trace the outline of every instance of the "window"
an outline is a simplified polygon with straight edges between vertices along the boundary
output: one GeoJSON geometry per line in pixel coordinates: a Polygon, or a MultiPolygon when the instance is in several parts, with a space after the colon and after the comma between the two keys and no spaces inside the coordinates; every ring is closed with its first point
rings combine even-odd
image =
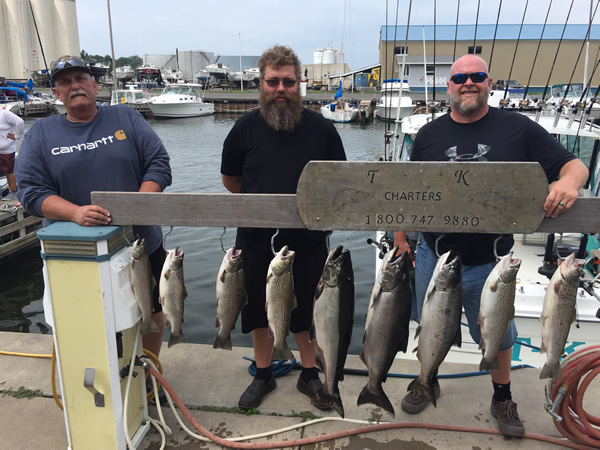
{"type": "Polygon", "coordinates": [[[406,46],[397,46],[399,47],[394,47],[394,52],[395,56],[397,54],[403,55],[404,54],[408,54],[408,47],[406,46]]]}
{"type": "Polygon", "coordinates": [[[481,54],[482,50],[482,47],[480,46],[469,46],[468,49],[468,53],[471,54],[481,54]]]}

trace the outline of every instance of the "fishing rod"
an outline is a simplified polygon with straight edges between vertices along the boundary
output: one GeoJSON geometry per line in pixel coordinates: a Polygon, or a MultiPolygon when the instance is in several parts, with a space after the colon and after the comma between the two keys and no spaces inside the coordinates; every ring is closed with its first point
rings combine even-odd
{"type": "Polygon", "coordinates": [[[477,33],[478,24],[478,20],[480,8],[480,0],[478,0],[478,4],[477,8],[476,17],[475,28],[474,33],[473,50],[473,54],[475,54],[476,39],[477,33]]]}
{"type": "Polygon", "coordinates": [[[528,91],[529,89],[532,76],[537,58],[541,44],[547,22],[551,8],[552,4],[552,0],[550,0],[545,20],[537,47],[535,55],[532,66],[522,100],[520,103],[520,112],[522,112],[524,108],[529,105],[529,101],[527,98],[528,91]]]}
{"type": "MultiPolygon", "coordinates": [[[[395,57],[395,51],[397,39],[397,26],[398,22],[399,0],[397,0],[396,14],[393,46],[394,50],[391,57],[392,59],[390,66],[395,66],[397,61],[394,61],[395,57]]],[[[390,100],[388,103],[387,99],[388,99],[387,95],[385,96],[384,111],[384,118],[391,119],[391,89],[389,92],[390,96],[390,100]]],[[[386,53],[387,51],[387,11],[387,1],[386,4],[386,53]]],[[[391,128],[391,124],[388,119],[388,123],[386,125],[386,136],[391,128]]],[[[387,147],[384,151],[384,156],[387,161],[387,147]]],[[[394,72],[392,69],[392,80],[394,77],[394,72]]],[[[386,138],[386,143],[389,143],[389,138],[386,138]]],[[[383,92],[382,95],[386,95],[383,92]]]]}
{"type": "Polygon", "coordinates": [[[438,3],[434,0],[434,12],[433,16],[434,20],[433,30],[434,38],[433,61],[433,77],[432,90],[433,88],[432,95],[432,120],[435,119],[435,115],[436,111],[435,107],[436,95],[436,14],[437,8],[436,4],[438,3]]]}
{"type": "Polygon", "coordinates": [[[508,106],[508,102],[507,98],[509,86],[510,81],[518,48],[520,42],[520,38],[525,18],[529,0],[527,0],[525,6],[524,10],[521,24],[514,52],[513,57],[508,77],[506,81],[506,85],[503,99],[500,102],[500,106],[502,109],[506,106],[508,106]]]}
{"type": "MultiPolygon", "coordinates": [[[[554,123],[554,127],[556,127],[558,123],[559,119],[564,107],[568,107],[568,101],[566,100],[575,72],[577,66],[582,52],[591,30],[592,22],[594,18],[598,8],[600,4],[600,0],[598,0],[589,24],[578,55],[575,63],[568,83],[562,100],[561,101],[558,108],[557,107],[554,123]]],[[[572,124],[575,116],[577,112],[577,103],[572,112],[568,125],[569,129],[572,124]]]]}
{"type": "Polygon", "coordinates": [[[456,21],[455,30],[454,49],[452,62],[453,60],[453,63],[456,58],[456,52],[457,38],[457,34],[459,18],[460,4],[460,0],[458,0],[457,5],[457,14],[456,21]]]}
{"type": "Polygon", "coordinates": [[[491,67],[495,44],[499,20],[502,4],[502,0],[500,0],[498,9],[497,18],[492,45],[489,63],[488,66],[488,72],[491,73],[491,67]]]}
{"type": "Polygon", "coordinates": [[[35,17],[35,16],[32,3],[30,1],[30,10],[31,8],[32,17],[34,25],[40,46],[41,51],[48,79],[49,85],[52,89],[53,85],[48,67],[46,60],[44,51],[40,36],[39,31],[35,17]]]}
{"type": "Polygon", "coordinates": [[[536,122],[539,122],[542,110],[546,108],[546,102],[545,100],[547,91],[557,58],[563,39],[564,35],[573,6],[574,0],[571,0],[571,4],[565,22],[557,48],[555,55],[543,93],[541,99],[538,103],[538,109],[536,113],[536,122]]]}
{"type": "MultiPolygon", "coordinates": [[[[587,110],[583,116],[582,117],[580,125],[580,129],[584,127],[590,114],[594,104],[600,92],[600,86],[599,84],[594,95],[590,100],[590,104],[588,106],[587,110]]],[[[594,120],[592,120],[590,124],[590,131],[591,131],[594,124],[594,120]]],[[[596,143],[598,142],[597,140],[596,143]]]]}
{"type": "MultiPolygon", "coordinates": [[[[577,104],[576,108],[581,108],[582,112],[580,128],[584,127],[588,117],[591,112],[591,108],[598,94],[598,90],[597,90],[586,112],[586,104],[584,101],[584,97],[586,96],[593,77],[600,63],[600,60],[598,60],[598,52],[595,59],[596,63],[593,69],[586,87],[583,91],[579,101],[577,104]]],[[[569,127],[573,124],[570,120],[569,127]]],[[[600,54],[600,46],[598,51],[600,54]]]]}

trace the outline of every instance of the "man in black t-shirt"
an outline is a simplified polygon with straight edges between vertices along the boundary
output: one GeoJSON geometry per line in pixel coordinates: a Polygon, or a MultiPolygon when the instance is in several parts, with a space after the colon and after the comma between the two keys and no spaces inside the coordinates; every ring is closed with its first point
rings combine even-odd
{"type": "MultiPolygon", "coordinates": [[[[492,82],[485,61],[474,55],[464,55],[453,64],[447,88],[452,107],[451,112],[423,126],[416,136],[410,161],[535,161],[542,166],[550,183],[554,181],[544,204],[545,216],[553,218],[568,210],[577,199],[579,190],[587,180],[588,172],[584,164],[565,149],[541,126],[523,115],[489,107],[487,101],[492,82]]],[[[503,235],[465,233],[421,233],[416,254],[416,291],[419,320],[427,289],[438,255],[454,249],[462,255],[463,304],[468,321],[470,334],[476,343],[481,337],[478,319],[481,294],[485,280],[497,262],[494,253],[495,244],[499,255],[508,254],[514,242],[511,234],[503,235]]],[[[522,436],[525,431],[517,412],[517,405],[512,400],[510,388],[511,351],[517,335],[515,324],[511,321],[498,354],[499,370],[490,372],[494,389],[491,405],[491,413],[497,419],[500,431],[510,436],[522,436]]],[[[418,391],[411,391],[404,398],[401,405],[404,411],[415,414],[423,411],[430,401],[418,391]]],[[[409,250],[404,232],[396,232],[394,243],[400,247],[399,251],[409,250]]],[[[437,375],[433,380],[435,396],[441,395],[437,375]]]]}
{"type": "MultiPolygon", "coordinates": [[[[295,194],[300,174],[310,160],[346,160],[342,142],[333,124],[317,113],[304,108],[300,95],[299,82],[301,73],[300,62],[296,54],[288,47],[277,45],[266,51],[259,60],[260,78],[260,108],[245,115],[237,121],[224,142],[221,169],[223,185],[232,193],[263,193],[295,194]]],[[[281,229],[274,239],[274,248],[276,252],[286,245],[296,253],[293,265],[293,277],[297,306],[292,312],[290,326],[301,356],[302,371],[297,384],[299,390],[310,397],[313,405],[321,409],[330,409],[331,403],[318,395],[322,388],[315,365],[316,341],[309,341],[315,290],[323,269],[327,254],[326,237],[328,233],[303,229],[281,229]]],[[[265,309],[265,292],[268,266],[273,257],[271,250],[271,239],[277,231],[273,229],[239,228],[235,247],[242,249],[248,303],[242,311],[242,333],[252,333],[257,370],[255,378],[240,398],[238,406],[243,409],[255,408],[261,403],[264,396],[277,387],[271,368],[273,338],[268,335],[268,325],[265,309]]]]}

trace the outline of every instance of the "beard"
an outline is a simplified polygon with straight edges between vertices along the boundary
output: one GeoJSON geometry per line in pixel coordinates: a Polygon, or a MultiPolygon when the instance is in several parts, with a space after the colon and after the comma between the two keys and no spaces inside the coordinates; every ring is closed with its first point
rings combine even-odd
{"type": "Polygon", "coordinates": [[[271,94],[261,90],[259,98],[260,112],[262,116],[270,127],[277,131],[285,131],[290,132],[294,131],[299,124],[301,120],[302,113],[304,109],[299,91],[291,94],[287,92],[283,94],[276,92],[271,94]],[[280,96],[286,99],[284,101],[279,101],[280,96]]]}
{"type": "Polygon", "coordinates": [[[459,113],[463,115],[470,115],[475,113],[481,110],[487,103],[489,95],[488,91],[485,89],[479,89],[478,95],[474,98],[470,99],[461,99],[460,91],[456,92],[451,91],[449,95],[451,102],[452,109],[459,113]]]}

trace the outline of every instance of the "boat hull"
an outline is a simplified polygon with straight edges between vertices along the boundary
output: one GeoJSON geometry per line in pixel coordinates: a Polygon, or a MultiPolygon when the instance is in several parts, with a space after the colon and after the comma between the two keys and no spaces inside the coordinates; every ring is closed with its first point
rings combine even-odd
{"type": "Polygon", "coordinates": [[[358,108],[348,108],[350,109],[335,108],[332,112],[331,103],[322,107],[321,108],[321,112],[324,118],[334,122],[341,123],[346,123],[351,122],[357,120],[360,112],[358,108]]]}
{"type": "Polygon", "coordinates": [[[181,103],[159,102],[149,103],[149,106],[155,118],[184,118],[195,117],[214,114],[214,105],[211,103],[197,102],[181,103]]]}
{"type": "MultiPolygon", "coordinates": [[[[392,120],[396,120],[396,116],[398,107],[396,106],[388,107],[381,105],[377,105],[377,117],[381,120],[385,120],[387,121],[392,120]]],[[[408,106],[400,106],[400,114],[398,118],[402,118],[411,115],[415,109],[417,105],[412,105],[408,106]]]]}

